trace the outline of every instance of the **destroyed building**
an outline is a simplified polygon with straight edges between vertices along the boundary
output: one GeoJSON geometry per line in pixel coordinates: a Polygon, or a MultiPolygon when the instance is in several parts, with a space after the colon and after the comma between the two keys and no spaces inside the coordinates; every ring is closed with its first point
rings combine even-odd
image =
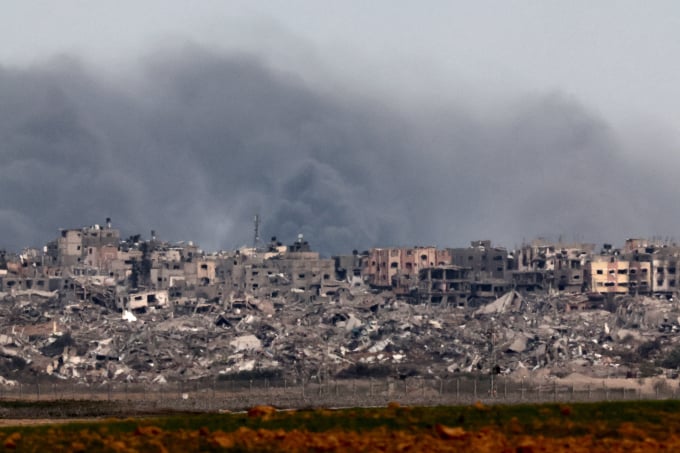
{"type": "Polygon", "coordinates": [[[120,231],[111,227],[111,221],[107,218],[106,226],[102,227],[98,225],[77,229],[67,229],[61,230],[60,235],[56,240],[47,244],[47,254],[54,265],[61,267],[66,267],[85,263],[89,266],[96,267],[104,267],[107,260],[115,259],[120,239],[120,231]]]}
{"type": "Polygon", "coordinates": [[[335,264],[335,269],[337,280],[342,281],[347,281],[352,286],[361,286],[364,282],[362,277],[362,273],[369,255],[367,251],[361,254],[356,250],[350,255],[341,255],[333,257],[335,264]]]}
{"type": "Polygon", "coordinates": [[[433,299],[432,274],[421,270],[439,268],[446,274],[449,266],[458,266],[466,282],[453,298],[458,305],[466,297],[465,306],[475,306],[496,298],[512,289],[524,294],[558,292],[570,293],[647,294],[671,297],[677,286],[676,272],[679,253],[675,246],[636,239],[627,240],[623,253],[606,246],[600,254],[594,254],[594,244],[571,244],[537,239],[511,252],[502,247],[493,246],[489,240],[473,241],[468,248],[405,247],[374,248],[367,252],[325,259],[311,249],[302,236],[286,247],[274,239],[265,247],[243,248],[237,251],[206,254],[191,242],[171,244],[158,240],[153,230],[150,241],[144,241],[139,234],[123,240],[108,218],[105,225],[61,230],[57,239],[49,243],[43,251],[25,251],[15,260],[5,260],[6,276],[0,276],[2,288],[29,289],[34,286],[51,290],[58,288],[84,294],[83,285],[117,286],[133,290],[168,290],[171,297],[198,297],[223,300],[231,293],[251,293],[258,297],[283,297],[292,293],[300,297],[333,297],[348,288],[368,285],[376,291],[390,291],[398,297],[414,302],[433,299]]]}
{"type": "Polygon", "coordinates": [[[571,292],[583,292],[587,284],[585,275],[586,265],[595,248],[595,244],[551,242],[544,239],[536,239],[529,244],[525,244],[516,251],[516,268],[513,280],[523,289],[534,291],[538,289],[571,292]]]}
{"type": "Polygon", "coordinates": [[[595,254],[594,246],[538,240],[510,252],[488,241],[474,241],[469,248],[396,247],[325,258],[301,236],[286,247],[276,240],[236,250],[207,253],[191,242],[170,243],[159,240],[153,231],[149,241],[136,234],[124,240],[108,221],[105,225],[64,230],[44,249],[0,254],[0,320],[4,332],[0,339],[0,369],[9,380],[30,373],[89,382],[161,382],[174,379],[200,379],[237,373],[277,372],[292,379],[348,376],[360,366],[396,376],[499,372],[512,377],[544,372],[557,379],[570,374],[635,376],[674,371],[661,360],[679,345],[675,333],[680,332],[680,311],[676,297],[678,250],[673,244],[629,240],[621,251],[610,246],[595,254]]]}
{"type": "Polygon", "coordinates": [[[236,259],[231,269],[231,290],[251,293],[258,297],[272,298],[281,297],[290,293],[304,297],[313,298],[317,296],[325,296],[329,292],[334,292],[337,287],[333,283],[335,279],[335,261],[331,259],[321,258],[318,252],[312,251],[308,244],[301,236],[292,245],[284,249],[272,248],[261,253],[248,253],[241,255],[241,259],[236,259]]]}
{"type": "Polygon", "coordinates": [[[508,272],[514,268],[514,260],[511,254],[508,253],[507,249],[499,247],[492,247],[490,240],[481,240],[477,241],[472,241],[470,247],[466,248],[454,248],[448,249],[451,260],[451,264],[461,267],[468,268],[472,277],[476,280],[492,279],[503,280],[508,277],[508,272]]]}
{"type": "Polygon", "coordinates": [[[467,307],[470,296],[472,291],[468,268],[452,265],[447,266],[440,266],[421,269],[418,276],[419,284],[417,295],[419,302],[424,302],[434,304],[450,305],[457,307],[467,307]]]}
{"type": "Polygon", "coordinates": [[[394,289],[398,294],[409,294],[418,284],[417,277],[421,269],[436,266],[445,266],[451,264],[451,258],[448,250],[440,250],[434,247],[416,247],[412,248],[374,248],[370,250],[363,273],[365,281],[374,288],[394,289]]]}

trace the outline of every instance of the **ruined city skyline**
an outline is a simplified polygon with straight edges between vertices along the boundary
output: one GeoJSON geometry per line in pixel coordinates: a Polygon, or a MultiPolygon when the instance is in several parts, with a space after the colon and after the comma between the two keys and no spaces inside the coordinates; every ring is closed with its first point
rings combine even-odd
{"type": "Polygon", "coordinates": [[[246,249],[265,250],[275,243],[282,244],[295,243],[301,239],[323,257],[328,257],[367,252],[374,249],[438,248],[439,249],[468,247],[472,244],[484,243],[489,247],[504,249],[512,253],[532,243],[561,244],[589,244],[594,249],[624,250],[629,242],[638,242],[652,244],[659,247],[677,247],[678,243],[674,236],[662,236],[654,235],[647,237],[640,235],[629,235],[620,243],[606,239],[602,242],[592,241],[580,236],[568,237],[560,234],[523,237],[521,241],[512,245],[499,242],[492,238],[452,238],[447,242],[435,244],[419,241],[411,243],[383,243],[371,244],[363,248],[351,247],[351,243],[333,253],[328,253],[316,243],[315,239],[300,232],[289,237],[282,236],[261,230],[261,217],[256,215],[250,226],[250,240],[230,248],[208,249],[192,236],[180,238],[165,238],[161,230],[151,229],[145,233],[131,229],[124,224],[114,223],[112,217],[106,217],[103,222],[95,222],[67,228],[59,227],[53,229],[53,233],[34,245],[25,244],[17,248],[0,248],[3,252],[18,255],[27,250],[42,250],[55,240],[54,232],[83,231],[90,229],[115,229],[121,242],[126,242],[133,238],[140,243],[153,241],[168,245],[174,244],[180,246],[191,244],[203,253],[209,254],[233,252],[246,249]]]}
{"type": "Polygon", "coordinates": [[[116,8],[68,2],[56,6],[34,3],[8,6],[0,20],[0,158],[0,247],[10,249],[39,245],[58,226],[86,225],[94,218],[124,219],[131,234],[157,229],[170,241],[191,237],[209,250],[232,249],[250,242],[252,215],[263,214],[262,232],[292,239],[301,232],[327,255],[374,246],[422,243],[452,245],[451,238],[491,238],[511,248],[532,237],[551,236],[621,244],[628,236],[671,237],[680,229],[680,214],[672,208],[680,186],[674,171],[679,162],[678,105],[672,101],[679,69],[673,58],[680,42],[672,3],[650,8],[630,2],[603,2],[597,7],[583,5],[474,4],[439,2],[427,9],[378,1],[371,7],[334,6],[331,13],[312,2],[250,6],[250,2],[203,2],[200,6],[179,1],[146,3],[120,2],[116,8]]]}
{"type": "Polygon", "coordinates": [[[40,250],[28,248],[17,254],[0,250],[0,291],[48,291],[53,296],[61,291],[86,300],[88,292],[94,303],[121,310],[146,307],[145,295],[165,306],[168,300],[197,297],[221,303],[245,293],[260,298],[282,301],[290,299],[333,300],[350,290],[385,292],[412,303],[426,303],[462,308],[474,307],[507,294],[585,294],[597,305],[613,295],[650,295],[673,300],[680,287],[677,271],[680,258],[680,246],[668,238],[628,238],[621,247],[606,243],[599,247],[594,243],[536,238],[511,250],[487,240],[474,240],[464,247],[415,245],[396,247],[374,247],[326,257],[319,253],[301,233],[287,244],[273,236],[268,242],[260,237],[260,218],[255,216],[252,245],[230,250],[206,251],[193,241],[167,242],[152,229],[147,240],[141,234],[125,235],[107,217],[105,223],[62,230],[40,250]],[[103,293],[99,296],[89,287],[94,284],[103,293]],[[129,295],[139,299],[139,306],[127,299],[129,295]]]}
{"type": "Polygon", "coordinates": [[[481,239],[461,248],[411,247],[377,248],[324,259],[302,235],[293,242],[264,241],[260,247],[206,254],[194,242],[167,243],[153,233],[148,241],[137,235],[125,237],[109,217],[104,224],[58,231],[45,250],[26,250],[20,255],[0,253],[0,320],[3,326],[0,384],[16,388],[27,377],[85,383],[143,383],[160,386],[174,381],[273,376],[294,381],[362,377],[398,378],[465,375],[470,373],[501,374],[515,379],[557,377],[565,384],[591,383],[604,377],[639,378],[677,375],[677,335],[680,330],[680,247],[661,240],[630,239],[619,249],[606,245],[535,240],[512,252],[481,239]]]}

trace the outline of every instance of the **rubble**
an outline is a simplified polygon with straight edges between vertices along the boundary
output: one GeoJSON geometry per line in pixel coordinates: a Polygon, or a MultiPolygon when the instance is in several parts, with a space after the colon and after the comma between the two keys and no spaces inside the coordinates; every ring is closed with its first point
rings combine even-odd
{"type": "Polygon", "coordinates": [[[204,253],[194,243],[170,244],[154,240],[144,242],[137,235],[122,241],[107,220],[107,226],[61,231],[59,238],[48,245],[46,254],[25,253],[18,262],[4,262],[0,291],[0,386],[39,376],[82,383],[138,382],[160,385],[177,381],[277,375],[293,382],[351,377],[393,377],[397,379],[428,375],[443,379],[461,373],[476,376],[502,374],[510,378],[566,379],[570,376],[634,378],[676,373],[680,363],[680,312],[675,289],[676,258],[667,247],[629,242],[626,257],[610,249],[593,260],[593,246],[536,242],[513,253],[478,240],[470,248],[439,250],[433,247],[380,249],[327,259],[312,251],[302,236],[291,246],[283,246],[274,239],[267,247],[242,248],[234,252],[204,253]],[[586,278],[598,293],[583,292],[586,278]]]}
{"type": "Polygon", "coordinates": [[[316,302],[288,301],[283,306],[249,296],[247,303],[210,304],[210,311],[185,310],[178,304],[132,314],[85,302],[56,306],[49,297],[35,301],[29,310],[22,296],[6,296],[0,308],[3,333],[0,338],[0,385],[10,385],[31,373],[90,383],[114,381],[157,383],[247,373],[275,372],[293,379],[323,379],[343,376],[363,363],[363,373],[387,371],[394,376],[434,374],[443,377],[459,373],[485,374],[500,373],[518,378],[542,371],[561,379],[573,376],[636,378],[662,370],[657,362],[680,344],[673,334],[680,331],[680,310],[676,302],[648,297],[628,296],[616,298],[613,310],[565,310],[572,296],[524,296],[511,292],[478,309],[408,304],[384,294],[361,294],[316,302]]]}

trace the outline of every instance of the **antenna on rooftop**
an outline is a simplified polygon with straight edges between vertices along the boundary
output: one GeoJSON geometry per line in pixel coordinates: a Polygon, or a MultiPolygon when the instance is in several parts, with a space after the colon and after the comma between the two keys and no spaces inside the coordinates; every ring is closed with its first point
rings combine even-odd
{"type": "Polygon", "coordinates": [[[259,230],[259,224],[260,220],[259,218],[259,214],[256,214],[254,218],[254,231],[253,248],[256,249],[260,241],[259,230]]]}

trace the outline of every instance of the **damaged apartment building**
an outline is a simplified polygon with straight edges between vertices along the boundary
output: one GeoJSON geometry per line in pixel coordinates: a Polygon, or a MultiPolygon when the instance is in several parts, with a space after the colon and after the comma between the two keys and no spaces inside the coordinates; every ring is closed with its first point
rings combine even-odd
{"type": "Polygon", "coordinates": [[[589,281],[589,289],[595,293],[614,294],[622,295],[627,294],[652,295],[670,298],[678,291],[678,265],[680,261],[680,247],[660,241],[649,241],[641,239],[628,239],[625,244],[623,250],[615,249],[610,244],[605,244],[600,254],[591,257],[587,270],[587,277],[589,281]]]}
{"type": "Polygon", "coordinates": [[[390,289],[399,297],[417,302],[442,303],[462,307],[478,304],[486,300],[491,300],[508,291],[511,287],[507,279],[512,268],[512,258],[505,249],[490,246],[492,241],[473,241],[469,248],[460,248],[438,249],[434,247],[392,248],[372,248],[366,257],[363,272],[364,280],[372,287],[378,289],[390,289]]]}
{"type": "Polygon", "coordinates": [[[636,239],[628,239],[622,251],[605,244],[599,253],[595,253],[595,244],[554,242],[538,238],[510,253],[505,248],[492,246],[491,241],[473,241],[469,247],[439,250],[433,247],[371,249],[365,258],[362,273],[365,281],[376,290],[390,289],[399,297],[419,302],[446,303],[461,307],[475,306],[494,299],[513,289],[523,294],[538,293],[583,293],[607,295],[639,294],[671,297],[678,289],[678,264],[680,260],[680,248],[672,244],[636,239]]]}
{"type": "Polygon", "coordinates": [[[225,305],[232,300],[248,297],[284,302],[289,298],[308,301],[337,298],[344,292],[370,290],[374,293],[386,292],[409,302],[440,304],[464,308],[478,306],[513,290],[521,293],[582,293],[606,295],[638,294],[671,297],[678,291],[680,248],[669,242],[629,239],[621,250],[606,245],[596,254],[594,244],[554,242],[537,239],[512,251],[494,245],[488,240],[472,241],[468,247],[442,249],[432,246],[376,248],[325,259],[301,235],[287,247],[273,238],[269,244],[207,254],[191,241],[174,243],[159,240],[153,230],[149,241],[136,234],[124,239],[108,218],[104,224],[64,230],[42,250],[28,249],[16,255],[3,253],[0,259],[0,291],[59,291],[66,299],[86,300],[120,310],[160,309],[176,304],[206,302],[225,305]]]}
{"type": "Polygon", "coordinates": [[[335,261],[331,259],[321,258],[319,252],[313,251],[300,234],[292,245],[286,247],[277,243],[274,236],[269,247],[263,250],[251,249],[243,249],[233,257],[233,263],[230,270],[231,290],[240,293],[250,293],[256,297],[275,298],[292,295],[298,298],[314,299],[318,296],[334,295],[338,288],[337,281],[335,277],[335,261]]]}
{"type": "Polygon", "coordinates": [[[60,230],[58,237],[47,244],[43,252],[33,251],[7,257],[3,253],[0,274],[0,291],[31,290],[59,291],[69,299],[90,301],[113,308],[135,310],[166,307],[171,300],[180,301],[202,299],[223,302],[229,297],[238,297],[246,293],[257,297],[278,298],[292,297],[309,299],[334,296],[341,286],[336,277],[336,264],[334,259],[322,258],[301,235],[289,246],[283,246],[275,241],[266,248],[244,248],[232,252],[206,253],[192,242],[168,243],[157,239],[153,230],[150,240],[143,240],[139,234],[122,240],[119,229],[113,228],[109,218],[104,225],[60,230]]]}
{"type": "Polygon", "coordinates": [[[470,290],[470,301],[477,303],[496,298],[505,293],[512,287],[509,281],[510,272],[513,268],[513,257],[505,248],[493,247],[490,240],[472,241],[470,247],[448,249],[452,264],[469,270],[470,290]]]}
{"type": "Polygon", "coordinates": [[[560,241],[555,243],[541,239],[536,239],[529,244],[525,244],[515,252],[515,269],[511,276],[513,287],[523,292],[546,291],[553,290],[571,292],[581,292],[585,290],[587,285],[585,274],[586,266],[595,248],[595,244],[581,243],[564,243],[560,241]]]}

